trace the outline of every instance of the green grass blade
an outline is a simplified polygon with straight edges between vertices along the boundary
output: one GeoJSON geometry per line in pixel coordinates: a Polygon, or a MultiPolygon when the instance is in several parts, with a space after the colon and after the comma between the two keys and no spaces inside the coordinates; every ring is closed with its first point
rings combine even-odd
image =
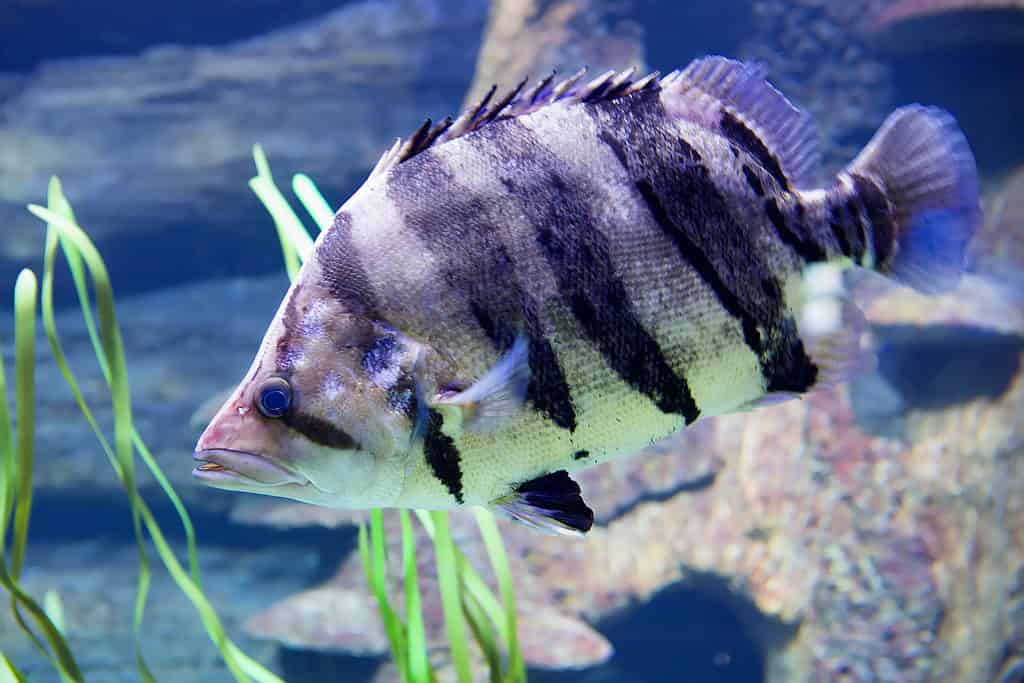
{"type": "Polygon", "coordinates": [[[257,169],[257,175],[249,181],[250,187],[264,205],[274,221],[282,247],[289,277],[293,280],[301,264],[312,250],[313,240],[274,182],[265,154],[260,145],[254,145],[253,154],[257,169]]]}
{"type": "MultiPolygon", "coordinates": [[[[132,446],[141,442],[130,421],[130,401],[119,332],[113,310],[113,297],[101,258],[83,231],[67,216],[36,206],[29,209],[57,230],[52,240],[48,234],[47,263],[51,279],[56,243],[59,239],[67,254],[69,245],[81,258],[69,259],[69,266],[85,264],[93,278],[100,321],[99,363],[108,367],[112,384],[111,393],[121,404],[115,404],[115,447],[111,448],[95,421],[66,362],[56,331],[52,307],[52,288],[50,301],[44,296],[44,326],[56,359],[83,414],[93,429],[114,469],[124,484],[133,512],[145,527],[163,563],[174,581],[195,607],[211,640],[220,651],[231,674],[238,681],[256,680],[262,683],[282,683],[280,679],[243,653],[225,635],[218,618],[193,577],[197,576],[194,552],[190,554],[191,575],[181,566],[148,508],[134,489],[132,446]]],[[[150,455],[146,465],[158,471],[150,455]]],[[[143,668],[143,677],[149,681],[151,675],[143,668]]],[[[141,449],[145,461],[149,450],[141,449]]],[[[91,304],[83,307],[91,312],[91,304]]]]}
{"type": "MultiPolygon", "coordinates": [[[[0,490],[2,518],[0,522],[0,550],[7,551],[6,533],[13,515],[15,519],[12,529],[12,555],[17,554],[19,572],[24,558],[31,504],[34,395],[35,320],[38,286],[34,274],[26,270],[19,275],[15,288],[15,374],[17,430],[12,429],[3,362],[0,357],[0,455],[4,477],[0,490]],[[19,516],[15,506],[23,506],[19,516]]],[[[7,552],[0,552],[0,583],[10,595],[13,617],[18,625],[42,653],[50,658],[63,681],[76,683],[82,680],[79,669],[59,629],[34,599],[22,590],[17,580],[18,573],[7,566],[7,552]],[[39,638],[23,618],[23,609],[44,637],[39,638]]],[[[6,673],[18,677],[21,673],[9,665],[6,673]]]]}
{"type": "Polygon", "coordinates": [[[293,176],[292,187],[293,191],[321,231],[327,230],[332,225],[335,212],[328,203],[311,178],[304,174],[300,173],[293,176]]]}
{"type": "Polygon", "coordinates": [[[438,578],[442,600],[446,628],[452,660],[456,670],[458,683],[472,683],[462,606],[461,589],[457,551],[452,541],[446,512],[435,511],[430,514],[434,528],[434,541],[438,578]]]}
{"type": "Polygon", "coordinates": [[[14,448],[14,433],[7,393],[6,371],[2,353],[0,353],[0,468],[2,468],[3,479],[0,483],[0,558],[6,560],[6,550],[7,546],[6,535],[10,522],[14,506],[15,484],[17,480],[17,465],[14,448]]]}
{"type": "MultiPolygon", "coordinates": [[[[72,253],[67,262],[76,281],[76,290],[80,296],[88,291],[78,283],[86,281],[86,270],[94,290],[99,332],[98,358],[109,388],[114,422],[113,452],[119,464],[119,475],[130,506],[138,556],[139,570],[133,616],[136,656],[141,676],[146,683],[154,681],[141,652],[141,631],[150,585],[151,573],[139,511],[140,500],[135,482],[131,401],[122,341],[114,309],[113,291],[106,267],[95,247],[69,214],[70,207],[63,195],[59,182],[54,179],[49,188],[49,208],[29,207],[33,212],[48,222],[48,235],[44,256],[44,280],[47,284],[46,293],[52,297],[52,284],[55,256],[55,244],[59,243],[65,254],[72,253]]],[[[44,325],[51,340],[51,349],[56,351],[51,336],[56,329],[51,300],[47,302],[44,295],[44,325]]],[[[81,305],[91,314],[92,307],[88,299],[81,305]]]]}
{"type": "MultiPolygon", "coordinates": [[[[6,563],[1,563],[0,568],[0,583],[10,594],[13,602],[26,611],[37,627],[42,631],[44,639],[50,648],[51,662],[57,670],[62,680],[68,683],[82,683],[83,679],[81,673],[73,656],[63,637],[38,603],[20,588],[7,571],[6,563]]],[[[30,633],[35,641],[35,636],[30,633]]],[[[43,652],[47,654],[44,647],[43,652]]]]}
{"type": "Polygon", "coordinates": [[[32,490],[35,387],[35,324],[38,284],[35,275],[29,270],[23,270],[17,278],[15,288],[15,318],[17,322],[15,332],[15,401],[16,423],[15,450],[17,471],[14,522],[10,553],[10,572],[13,580],[18,581],[24,561],[31,510],[32,490]]]}
{"type": "MultiPolygon", "coordinates": [[[[479,606],[498,630],[506,646],[510,641],[508,629],[509,619],[501,603],[494,594],[490,587],[468,561],[454,543],[452,547],[458,563],[459,576],[464,590],[477,602],[479,606]]],[[[436,528],[434,522],[429,513],[421,510],[416,510],[417,517],[430,537],[436,541],[436,528]]],[[[520,664],[522,671],[522,680],[525,680],[525,666],[520,664]]],[[[514,666],[514,660],[510,660],[514,666]]]]}
{"type": "Polygon", "coordinates": [[[480,534],[485,546],[501,595],[503,612],[505,616],[505,623],[501,633],[508,653],[510,679],[519,683],[526,683],[525,663],[518,645],[517,628],[517,619],[513,580],[506,553],[499,529],[492,513],[484,508],[476,506],[474,513],[480,534]]]}
{"type": "Polygon", "coordinates": [[[382,621],[391,647],[394,660],[404,682],[409,683],[409,669],[406,655],[407,646],[403,627],[387,596],[388,588],[385,542],[385,535],[383,527],[383,515],[380,509],[370,511],[370,569],[371,587],[377,599],[382,621]]]}
{"type": "Polygon", "coordinates": [[[373,515],[371,511],[371,523],[369,532],[366,524],[360,524],[358,535],[358,547],[369,589],[377,600],[382,624],[385,630],[396,666],[403,681],[407,680],[408,670],[401,665],[404,660],[404,647],[400,639],[401,628],[387,598],[387,584],[386,572],[382,571],[382,565],[376,561],[374,543],[371,539],[373,523],[373,515]]]}
{"type": "Polygon", "coordinates": [[[133,429],[132,442],[135,449],[151,474],[170,501],[174,508],[185,533],[186,543],[186,551],[191,579],[197,586],[201,586],[201,577],[198,560],[197,545],[193,523],[180,497],[156,462],[151,452],[137,431],[133,429]]]}
{"type": "Polygon", "coordinates": [[[58,631],[63,635],[65,632],[65,626],[64,609],[62,600],[58,592],[51,589],[44,592],[43,606],[45,613],[58,631]]]}
{"type": "Polygon", "coordinates": [[[425,630],[422,613],[416,554],[416,542],[408,512],[407,510],[401,510],[400,515],[402,534],[402,546],[406,604],[407,640],[408,653],[407,658],[410,683],[430,683],[434,676],[428,657],[425,630]]]}
{"type": "Polygon", "coordinates": [[[27,683],[26,677],[14,666],[3,652],[0,652],[0,683],[27,683]]]}
{"type": "MultiPolygon", "coordinates": [[[[494,595],[490,588],[457,547],[453,544],[454,553],[457,560],[461,579],[464,590],[471,594],[498,629],[504,629],[507,622],[501,603],[494,595]]],[[[416,515],[430,538],[436,540],[435,526],[429,512],[416,510],[416,515]]],[[[507,635],[502,630],[502,637],[507,640],[507,635]]]]}
{"type": "MultiPolygon", "coordinates": [[[[52,262],[53,244],[59,243],[69,267],[82,314],[94,352],[104,379],[109,386],[111,382],[110,367],[104,352],[92,307],[85,271],[86,267],[78,250],[66,240],[58,240],[56,232],[47,232],[47,245],[44,250],[48,262],[52,262]]],[[[184,529],[190,571],[195,582],[200,584],[200,574],[198,562],[194,527],[181,499],[157,465],[138,433],[132,428],[132,443],[174,508],[184,529]]],[[[54,211],[76,225],[74,213],[63,193],[59,179],[51,178],[48,195],[48,205],[54,211]]],[[[51,266],[48,279],[44,270],[43,295],[44,303],[52,300],[52,280],[53,270],[51,266]]],[[[52,349],[56,336],[54,328],[48,336],[52,349]]],[[[75,396],[78,404],[82,405],[84,401],[80,394],[75,396]]],[[[55,356],[63,356],[63,350],[53,349],[55,356]]],[[[66,380],[71,372],[67,370],[63,373],[66,380]]],[[[120,465],[115,463],[115,470],[119,470],[120,465]]],[[[94,432],[98,432],[97,427],[92,425],[94,432]]]]}
{"type": "Polygon", "coordinates": [[[463,613],[466,621],[483,653],[488,666],[490,683],[502,683],[502,669],[501,652],[497,642],[494,626],[476,599],[469,592],[463,592],[463,613]]]}
{"type": "MultiPolygon", "coordinates": [[[[20,272],[16,281],[14,303],[15,325],[15,408],[16,420],[14,432],[14,486],[11,496],[14,507],[14,519],[11,528],[10,557],[10,567],[4,569],[10,572],[12,583],[18,583],[25,556],[31,512],[32,497],[35,385],[34,378],[35,356],[35,322],[38,285],[34,273],[27,269],[20,272]]],[[[13,616],[20,629],[29,636],[33,643],[43,654],[47,654],[46,647],[30,627],[19,610],[19,601],[12,596],[11,607],[13,616]]]]}

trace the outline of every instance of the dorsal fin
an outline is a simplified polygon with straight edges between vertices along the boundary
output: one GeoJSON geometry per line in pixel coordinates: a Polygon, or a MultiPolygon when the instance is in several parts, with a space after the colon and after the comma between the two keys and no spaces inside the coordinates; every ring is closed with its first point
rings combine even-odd
{"type": "Polygon", "coordinates": [[[811,117],[798,109],[765,79],[766,71],[763,66],[713,56],[696,60],[683,70],[671,73],[661,81],[666,107],[673,114],[715,130],[732,139],[756,157],[784,188],[793,185],[806,187],[814,182],[819,156],[817,149],[816,130],[811,117]]]}
{"type": "Polygon", "coordinates": [[[497,86],[493,86],[477,104],[467,109],[455,120],[448,118],[434,126],[428,118],[415,133],[405,139],[399,139],[381,158],[371,173],[371,178],[413,157],[431,147],[470,133],[495,121],[525,115],[557,102],[598,102],[614,99],[645,90],[656,90],[660,87],[659,74],[653,73],[636,81],[632,79],[635,68],[621,72],[609,71],[585,84],[580,85],[586,73],[585,68],[557,84],[553,73],[529,89],[525,79],[496,101],[497,86]]]}

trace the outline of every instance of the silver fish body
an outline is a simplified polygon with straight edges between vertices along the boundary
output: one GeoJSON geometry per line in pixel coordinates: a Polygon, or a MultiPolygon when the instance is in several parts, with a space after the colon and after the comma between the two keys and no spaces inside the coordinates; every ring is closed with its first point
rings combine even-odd
{"type": "Polygon", "coordinates": [[[842,379],[856,350],[858,331],[849,303],[815,298],[805,273],[825,263],[870,267],[924,289],[945,289],[956,281],[965,244],[979,218],[974,161],[953,120],[940,111],[916,106],[895,112],[865,151],[825,189],[809,189],[815,167],[812,125],[752,67],[721,58],[706,58],[662,79],[607,75],[584,86],[543,85],[434,128],[427,127],[387,155],[371,178],[341,207],[283,301],[248,375],[200,439],[196,475],[214,485],[280,495],[338,507],[386,506],[443,508],[466,504],[501,505],[515,516],[543,528],[585,532],[592,516],[567,472],[637,451],[699,419],[810,391],[842,379]],[[253,454],[267,463],[266,484],[240,472],[224,453],[253,454]],[[821,329],[805,321],[821,306],[838,314],[821,329]]]}

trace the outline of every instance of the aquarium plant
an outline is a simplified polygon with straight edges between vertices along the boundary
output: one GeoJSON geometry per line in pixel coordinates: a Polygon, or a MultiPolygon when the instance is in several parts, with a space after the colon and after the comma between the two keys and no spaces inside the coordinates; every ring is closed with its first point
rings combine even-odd
{"type": "MultiPolygon", "coordinates": [[[[47,206],[30,205],[29,210],[46,223],[42,289],[31,270],[22,271],[15,285],[14,421],[9,408],[4,363],[0,357],[0,455],[3,477],[0,493],[0,581],[10,597],[14,621],[51,662],[64,683],[85,680],[64,637],[61,602],[56,594],[47,593],[41,606],[18,582],[25,558],[32,499],[35,334],[36,316],[40,311],[47,342],[67,384],[123,486],[131,512],[138,551],[139,574],[133,622],[136,637],[141,631],[150,579],[147,534],[168,573],[197,610],[201,623],[235,680],[283,683],[278,677],[247,655],[227,636],[215,610],[202,591],[193,526],[186,509],[132,424],[132,406],[120,329],[117,323],[111,279],[100,254],[76,219],[56,177],[50,183],[47,206]],[[64,353],[54,316],[53,283],[59,247],[68,266],[99,368],[108,387],[114,417],[113,440],[109,439],[98,425],[64,353]],[[187,543],[187,569],[175,556],[147,503],[140,496],[135,479],[136,453],[177,512],[187,543]]],[[[416,511],[417,518],[433,542],[452,663],[460,683],[473,681],[470,659],[470,642],[475,642],[485,660],[491,682],[518,683],[526,680],[525,666],[517,642],[513,585],[499,530],[489,511],[476,509],[476,519],[499,589],[499,599],[452,541],[447,513],[416,511]]],[[[405,616],[399,615],[388,592],[383,511],[374,510],[359,531],[359,547],[369,587],[377,600],[394,661],[404,683],[436,682],[437,676],[428,656],[423,623],[412,520],[407,510],[400,514],[405,616]]],[[[314,241],[275,183],[263,150],[254,147],[257,174],[249,183],[273,218],[280,239],[288,275],[294,278],[314,241]]],[[[298,173],[291,184],[302,205],[321,231],[331,224],[334,212],[310,178],[298,173]]],[[[0,682],[29,679],[0,651],[0,682]]],[[[155,681],[136,639],[135,654],[142,680],[155,681]]]]}

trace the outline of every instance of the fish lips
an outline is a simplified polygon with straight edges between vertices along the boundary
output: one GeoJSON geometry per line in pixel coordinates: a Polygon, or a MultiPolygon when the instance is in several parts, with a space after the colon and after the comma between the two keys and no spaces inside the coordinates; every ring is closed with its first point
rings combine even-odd
{"type": "Polygon", "coordinates": [[[222,449],[207,449],[195,452],[193,458],[198,463],[192,472],[194,478],[211,486],[230,488],[240,485],[245,485],[263,488],[290,485],[306,486],[311,482],[305,477],[288,469],[264,456],[246,451],[220,448],[222,449]]]}

